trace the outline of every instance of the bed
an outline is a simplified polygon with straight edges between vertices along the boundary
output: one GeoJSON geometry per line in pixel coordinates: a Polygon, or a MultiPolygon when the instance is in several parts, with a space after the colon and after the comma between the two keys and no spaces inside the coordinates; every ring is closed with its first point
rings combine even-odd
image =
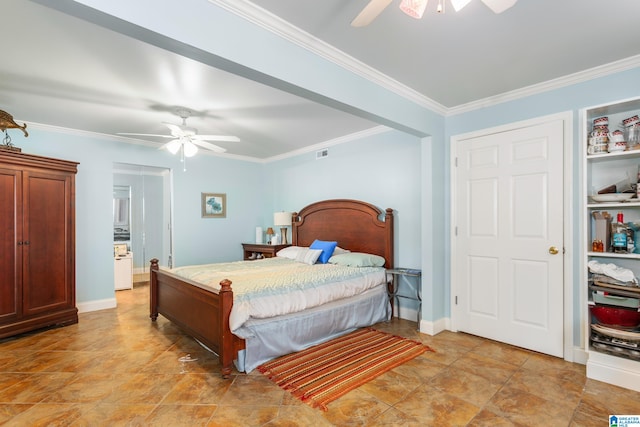
{"type": "MultiPolygon", "coordinates": [[[[390,308],[386,282],[359,295],[300,312],[269,319],[259,319],[249,322],[243,333],[231,333],[230,318],[234,302],[233,284],[229,279],[221,280],[216,290],[161,268],[156,258],[151,261],[150,284],[150,317],[153,322],[161,314],[219,356],[223,378],[228,378],[235,364],[248,373],[259,361],[295,351],[342,334],[362,326],[366,326],[390,318],[390,308]],[[291,340],[278,338],[283,334],[291,336],[291,340]],[[247,370],[247,355],[251,361],[247,370]],[[273,335],[277,329],[279,335],[273,335]]],[[[293,214],[292,223],[292,246],[309,247],[317,239],[325,241],[336,241],[340,247],[355,253],[373,254],[384,258],[384,268],[393,268],[394,252],[394,230],[392,209],[381,210],[370,204],[359,200],[333,199],[314,203],[293,214]]],[[[260,261],[240,261],[237,263],[256,263],[260,261]]]]}

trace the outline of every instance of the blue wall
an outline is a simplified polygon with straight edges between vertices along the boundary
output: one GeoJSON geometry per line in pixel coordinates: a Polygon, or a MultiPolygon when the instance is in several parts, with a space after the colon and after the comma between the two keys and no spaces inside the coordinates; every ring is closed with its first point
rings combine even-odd
{"type": "Polygon", "coordinates": [[[314,152],[266,164],[266,181],[269,186],[270,199],[264,217],[275,211],[298,211],[308,204],[326,199],[342,198],[364,200],[382,209],[394,208],[396,227],[395,232],[396,266],[420,268],[421,262],[421,144],[419,138],[397,131],[386,132],[357,141],[329,147],[329,157],[317,160],[314,152]]]}

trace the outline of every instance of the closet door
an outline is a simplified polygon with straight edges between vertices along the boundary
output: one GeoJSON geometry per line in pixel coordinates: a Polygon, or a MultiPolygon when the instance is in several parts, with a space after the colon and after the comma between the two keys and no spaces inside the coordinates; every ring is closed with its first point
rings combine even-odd
{"type": "Polygon", "coordinates": [[[0,168],[0,255],[0,303],[0,324],[12,323],[21,313],[21,291],[22,271],[21,266],[22,260],[20,247],[18,243],[21,239],[22,228],[21,215],[21,171],[12,169],[0,168]]]}
{"type": "Polygon", "coordinates": [[[73,307],[76,303],[70,286],[74,281],[74,256],[72,243],[74,236],[73,224],[71,175],[62,172],[26,170],[23,175],[23,214],[24,218],[23,231],[23,315],[28,316],[73,307]]]}

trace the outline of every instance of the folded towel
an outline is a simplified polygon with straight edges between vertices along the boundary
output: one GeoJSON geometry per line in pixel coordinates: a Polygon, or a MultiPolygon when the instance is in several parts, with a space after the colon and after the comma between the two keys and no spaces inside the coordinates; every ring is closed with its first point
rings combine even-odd
{"type": "Polygon", "coordinates": [[[593,260],[588,262],[589,269],[592,273],[601,274],[610,277],[619,281],[628,283],[631,286],[638,286],[638,281],[634,274],[632,270],[618,266],[612,263],[604,264],[593,260]]]}

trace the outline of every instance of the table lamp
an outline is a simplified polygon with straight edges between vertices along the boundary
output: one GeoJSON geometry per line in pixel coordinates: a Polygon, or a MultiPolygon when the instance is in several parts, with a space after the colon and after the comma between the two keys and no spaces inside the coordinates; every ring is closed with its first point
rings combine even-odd
{"type": "Polygon", "coordinates": [[[272,243],[272,236],[275,234],[273,229],[272,227],[268,227],[266,232],[267,238],[267,244],[271,245],[272,243]]]}
{"type": "Polygon", "coordinates": [[[292,212],[275,212],[274,215],[274,226],[281,226],[281,231],[282,239],[281,244],[288,244],[287,239],[287,229],[286,227],[292,224],[292,212]]]}

